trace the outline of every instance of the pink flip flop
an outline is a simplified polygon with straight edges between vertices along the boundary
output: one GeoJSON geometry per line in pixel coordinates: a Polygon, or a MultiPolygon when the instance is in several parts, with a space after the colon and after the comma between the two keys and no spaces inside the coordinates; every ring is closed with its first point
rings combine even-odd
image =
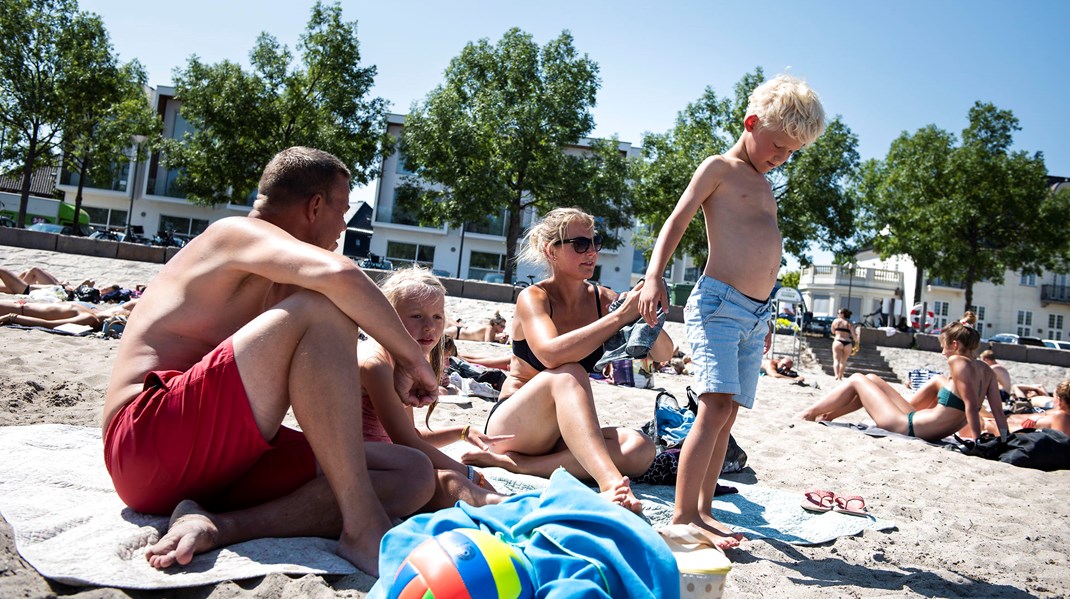
{"type": "Polygon", "coordinates": [[[835,496],[835,511],[851,515],[865,517],[869,515],[865,510],[866,505],[864,499],[859,496],[835,496]]]}
{"type": "Polygon", "coordinates": [[[810,489],[805,492],[803,502],[800,504],[802,508],[808,511],[823,513],[833,509],[834,500],[838,499],[833,492],[825,490],[810,489]]]}

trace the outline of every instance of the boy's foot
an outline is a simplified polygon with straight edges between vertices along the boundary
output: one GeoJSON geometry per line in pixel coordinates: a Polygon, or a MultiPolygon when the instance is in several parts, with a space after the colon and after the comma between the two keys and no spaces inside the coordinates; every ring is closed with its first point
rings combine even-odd
{"type": "Polygon", "coordinates": [[[611,487],[600,492],[601,495],[608,500],[621,506],[637,514],[642,514],[643,510],[641,503],[634,495],[630,487],[630,483],[629,478],[625,476],[619,481],[611,487]]]}
{"type": "Polygon", "coordinates": [[[210,513],[191,500],[184,500],[177,505],[171,517],[168,530],[164,537],[146,549],[146,558],[154,568],[163,569],[176,564],[187,566],[195,555],[215,548],[219,534],[219,530],[210,513]]]}
{"type": "Polygon", "coordinates": [[[727,526],[714,518],[710,513],[700,514],[700,521],[698,525],[718,537],[735,539],[737,543],[748,539],[741,533],[731,531],[727,526]]]}
{"type": "Polygon", "coordinates": [[[697,523],[676,522],[657,530],[668,541],[672,541],[681,545],[694,547],[700,545],[714,547],[723,551],[727,549],[738,547],[740,541],[735,538],[718,534],[697,523]]]}

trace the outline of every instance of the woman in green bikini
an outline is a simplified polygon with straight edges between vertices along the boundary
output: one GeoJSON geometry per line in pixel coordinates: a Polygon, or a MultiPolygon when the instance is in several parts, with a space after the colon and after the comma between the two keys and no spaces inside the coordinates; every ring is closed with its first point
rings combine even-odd
{"type": "Polygon", "coordinates": [[[1004,436],[1007,432],[1007,422],[1003,414],[997,379],[991,368],[974,357],[980,341],[980,335],[973,326],[977,317],[968,311],[961,321],[953,323],[944,328],[940,338],[943,354],[947,358],[950,375],[947,385],[941,388],[937,395],[937,404],[932,408],[919,410],[887,383],[874,375],[854,374],[842,385],[813,405],[800,416],[806,420],[832,420],[861,408],[865,409],[876,425],[887,430],[932,441],[937,441],[966,427],[975,439],[981,435],[983,423],[980,414],[983,400],[987,397],[998,428],[1004,436]]]}

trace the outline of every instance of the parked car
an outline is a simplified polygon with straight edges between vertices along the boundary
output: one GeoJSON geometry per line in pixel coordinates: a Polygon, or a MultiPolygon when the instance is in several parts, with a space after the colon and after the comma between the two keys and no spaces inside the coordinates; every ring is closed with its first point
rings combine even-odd
{"type": "Polygon", "coordinates": [[[804,317],[803,328],[804,332],[820,334],[826,336],[831,334],[831,326],[836,317],[831,316],[813,316],[808,319],[804,317]]]}
{"type": "Polygon", "coordinates": [[[358,265],[362,268],[384,270],[394,270],[393,264],[388,260],[374,254],[370,254],[369,257],[358,261],[358,265]]]}
{"type": "Polygon", "coordinates": [[[504,275],[501,273],[488,273],[484,275],[483,280],[484,282],[495,283],[504,283],[504,275]]]}
{"type": "Polygon", "coordinates": [[[441,269],[431,269],[432,274],[438,277],[451,277],[451,272],[441,269]]]}
{"type": "Polygon", "coordinates": [[[89,238],[113,241],[123,241],[125,234],[122,232],[106,230],[102,230],[100,231],[96,231],[89,236],[89,238]]]}
{"type": "Polygon", "coordinates": [[[68,225],[63,225],[51,223],[36,223],[26,227],[28,230],[55,234],[72,235],[73,233],[73,228],[68,225]]]}
{"type": "Polygon", "coordinates": [[[1044,341],[1036,337],[1022,336],[1016,334],[1002,333],[1003,334],[998,334],[988,339],[989,342],[1012,344],[1027,345],[1041,347],[1045,347],[1044,341]]]}
{"type": "Polygon", "coordinates": [[[1064,340],[1055,340],[1047,339],[1042,341],[1044,345],[1050,348],[1065,350],[1070,350],[1070,341],[1064,340]]]}
{"type": "Polygon", "coordinates": [[[0,226],[9,227],[15,227],[16,225],[15,220],[6,216],[0,216],[0,226]]]}

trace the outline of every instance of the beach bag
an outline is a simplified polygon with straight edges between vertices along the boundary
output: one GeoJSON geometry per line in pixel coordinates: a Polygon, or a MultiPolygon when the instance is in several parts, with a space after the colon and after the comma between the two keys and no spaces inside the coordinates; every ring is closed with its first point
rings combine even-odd
{"type": "Polygon", "coordinates": [[[101,294],[99,290],[89,285],[80,285],[74,292],[75,298],[79,301],[93,303],[99,303],[101,300],[101,294]]]}
{"type": "Polygon", "coordinates": [[[1063,432],[1052,429],[1024,429],[1008,435],[1005,441],[989,433],[984,433],[976,440],[956,438],[961,445],[961,451],[965,454],[1003,462],[1017,466],[1047,471],[1070,469],[1070,438],[1063,432]]]}
{"type": "MultiPolygon", "coordinates": [[[[677,399],[670,393],[664,390],[660,391],[655,399],[654,417],[642,426],[642,432],[653,439],[658,452],[650,468],[642,475],[636,478],[636,483],[653,484],[675,484],[681,447],[694,423],[698,410],[697,395],[687,386],[688,402],[687,407],[681,407],[677,399]]],[[[747,455],[730,434],[729,445],[721,472],[726,473],[740,472],[746,467],[747,455]]]]}
{"type": "Polygon", "coordinates": [[[101,333],[106,338],[111,338],[120,339],[127,323],[127,317],[120,315],[115,315],[107,318],[103,321],[101,333]]]}

